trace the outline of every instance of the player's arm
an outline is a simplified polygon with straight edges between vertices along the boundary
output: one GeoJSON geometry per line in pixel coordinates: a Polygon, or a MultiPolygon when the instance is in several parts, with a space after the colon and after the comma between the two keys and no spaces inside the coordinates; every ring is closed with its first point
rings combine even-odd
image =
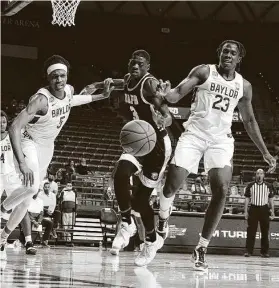
{"type": "Polygon", "coordinates": [[[245,78],[243,82],[244,86],[244,93],[238,104],[238,108],[242,118],[245,130],[251,139],[259,149],[263,156],[265,161],[269,164],[270,168],[268,172],[273,172],[276,168],[276,161],[270,154],[264,142],[257,122],[253,111],[252,102],[252,86],[245,78]]]}
{"type": "MultiPolygon", "coordinates": [[[[164,100],[164,98],[159,95],[157,95],[157,88],[159,83],[158,80],[154,79],[147,79],[147,80],[144,84],[144,90],[148,96],[147,97],[148,102],[154,105],[155,111],[159,111],[163,118],[162,121],[163,126],[167,127],[171,125],[172,123],[172,117],[167,105],[164,100]]],[[[160,121],[160,119],[157,120],[160,121]]]]}
{"type": "Polygon", "coordinates": [[[25,127],[34,117],[35,115],[45,111],[48,107],[48,102],[46,97],[42,94],[36,94],[30,101],[26,108],[20,112],[14,120],[9,129],[9,132],[14,153],[19,165],[20,171],[22,172],[24,179],[24,183],[27,187],[29,180],[31,185],[33,185],[33,172],[27,167],[21,145],[21,129],[25,127]]]}
{"type": "Polygon", "coordinates": [[[111,87],[112,79],[110,78],[104,80],[104,88],[102,93],[101,94],[91,95],[99,88],[95,88],[94,83],[84,88],[79,95],[74,95],[74,87],[70,86],[73,97],[71,105],[72,107],[77,106],[78,106],[105,99],[109,97],[114,88],[112,85],[111,87]]]}
{"type": "Polygon", "coordinates": [[[188,76],[182,81],[179,85],[172,89],[170,89],[170,84],[168,81],[164,84],[167,85],[162,89],[165,90],[165,95],[162,96],[169,102],[172,103],[176,103],[189,93],[198,85],[200,85],[206,81],[209,75],[210,70],[208,66],[206,65],[199,65],[192,69],[188,76]]]}

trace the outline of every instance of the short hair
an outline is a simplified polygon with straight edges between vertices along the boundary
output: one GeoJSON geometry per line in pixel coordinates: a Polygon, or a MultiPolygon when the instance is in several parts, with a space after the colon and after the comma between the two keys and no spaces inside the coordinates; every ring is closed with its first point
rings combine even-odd
{"type": "Polygon", "coordinates": [[[45,182],[43,186],[43,187],[47,184],[51,185],[50,184],[49,182],[45,182]]]}
{"type": "Polygon", "coordinates": [[[243,44],[235,40],[226,40],[222,42],[217,49],[218,56],[220,56],[220,54],[224,45],[230,43],[234,44],[238,47],[239,53],[241,58],[244,58],[246,54],[246,50],[243,44]]]}
{"type": "Polygon", "coordinates": [[[59,55],[54,55],[50,57],[44,62],[44,71],[45,75],[47,75],[47,71],[48,67],[54,64],[60,63],[66,65],[69,72],[70,66],[70,65],[68,61],[66,59],[59,55]]]}
{"type": "Polygon", "coordinates": [[[140,49],[141,50],[137,50],[132,53],[132,58],[136,56],[142,57],[146,59],[149,64],[150,62],[150,56],[148,52],[146,50],[140,49]]]}
{"type": "Polygon", "coordinates": [[[7,122],[8,122],[9,119],[7,114],[2,110],[1,111],[1,117],[5,117],[7,122]]]}

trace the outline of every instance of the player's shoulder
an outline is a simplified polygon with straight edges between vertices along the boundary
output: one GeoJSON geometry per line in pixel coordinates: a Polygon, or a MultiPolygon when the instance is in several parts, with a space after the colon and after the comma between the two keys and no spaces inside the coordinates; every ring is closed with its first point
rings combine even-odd
{"type": "Polygon", "coordinates": [[[252,87],[252,85],[247,79],[243,78],[243,85],[244,89],[251,89],[252,87]]]}
{"type": "Polygon", "coordinates": [[[130,73],[126,73],[128,74],[124,75],[123,80],[124,78],[124,82],[127,82],[130,77],[130,73]]]}
{"type": "Polygon", "coordinates": [[[32,95],[29,99],[29,104],[31,103],[35,103],[35,102],[41,105],[47,105],[48,103],[48,99],[46,95],[45,94],[40,92],[40,89],[36,94],[32,95]]]}
{"type": "Polygon", "coordinates": [[[201,64],[196,66],[191,70],[190,74],[190,78],[191,76],[199,78],[203,82],[207,80],[210,75],[210,65],[208,64],[201,64]]]}
{"type": "Polygon", "coordinates": [[[72,85],[68,84],[65,85],[68,86],[72,95],[74,95],[74,87],[72,85]]]}

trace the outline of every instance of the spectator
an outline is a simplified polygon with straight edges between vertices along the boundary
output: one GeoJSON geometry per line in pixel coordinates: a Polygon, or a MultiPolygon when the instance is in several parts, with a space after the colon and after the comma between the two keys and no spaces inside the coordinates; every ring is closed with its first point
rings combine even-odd
{"type": "Polygon", "coordinates": [[[49,173],[48,174],[48,178],[45,180],[43,180],[41,185],[43,188],[44,184],[44,183],[48,182],[50,185],[50,192],[54,193],[57,197],[58,191],[58,185],[55,181],[54,178],[55,180],[55,176],[49,173]]]}
{"type": "MultiPolygon", "coordinates": [[[[50,186],[49,182],[45,182],[43,187],[43,191],[39,194],[40,199],[44,200],[43,201],[44,209],[44,221],[47,221],[52,222],[53,226],[52,235],[55,238],[57,238],[56,229],[57,228],[61,213],[57,210],[55,210],[56,204],[56,198],[55,194],[50,192],[50,186]]],[[[48,241],[44,241],[43,244],[44,246],[48,246],[48,241]]]]}
{"type": "Polygon", "coordinates": [[[63,171],[60,169],[59,169],[56,174],[55,180],[58,186],[59,189],[60,187],[60,185],[66,185],[66,182],[63,171]]]}
{"type": "Polygon", "coordinates": [[[38,231],[41,235],[42,229],[42,227],[45,227],[45,231],[42,240],[42,245],[46,247],[48,247],[48,242],[50,234],[51,231],[53,226],[53,222],[48,220],[47,218],[44,218],[44,205],[43,200],[38,197],[39,192],[33,196],[33,200],[32,200],[28,209],[29,218],[30,218],[32,225],[32,230],[34,231],[38,231]]]}
{"type": "Polygon", "coordinates": [[[278,218],[279,214],[279,195],[278,194],[274,196],[274,200],[273,200],[275,208],[274,207],[275,211],[274,213],[278,218]]]}
{"type": "Polygon", "coordinates": [[[90,171],[86,163],[86,159],[84,158],[82,158],[79,165],[77,165],[76,169],[76,173],[82,175],[88,175],[90,171]]]}
{"type": "Polygon", "coordinates": [[[65,178],[66,182],[71,182],[73,174],[74,176],[76,172],[74,160],[69,160],[68,166],[67,164],[65,167],[65,178]]]}
{"type": "Polygon", "coordinates": [[[180,200],[178,204],[177,202],[177,208],[179,208],[182,210],[188,211],[192,211],[192,206],[193,204],[192,199],[192,194],[190,190],[189,192],[187,185],[187,181],[185,180],[181,188],[178,192],[178,200],[180,200]]]}
{"type": "Polygon", "coordinates": [[[230,189],[230,195],[229,202],[236,203],[238,203],[239,199],[238,198],[242,197],[239,195],[237,186],[231,186],[230,189]]]}
{"type": "Polygon", "coordinates": [[[279,195],[279,177],[277,177],[273,183],[273,186],[275,195],[279,195]]]}
{"type": "MultiPolygon", "coordinates": [[[[62,219],[62,223],[63,227],[65,230],[69,229],[73,229],[73,227],[75,223],[75,217],[77,209],[77,200],[75,192],[73,190],[72,184],[73,183],[69,182],[65,185],[67,186],[62,190],[60,198],[61,205],[62,219]]],[[[64,235],[66,241],[66,245],[69,246],[73,247],[73,244],[71,240],[71,233],[70,233],[66,231],[64,235]]]]}
{"type": "Polygon", "coordinates": [[[205,190],[203,186],[201,184],[201,179],[200,177],[196,177],[194,185],[193,183],[191,189],[192,194],[196,194],[198,195],[194,195],[193,198],[195,200],[201,200],[201,196],[200,198],[199,194],[205,194],[205,190]]]}
{"type": "Polygon", "coordinates": [[[265,175],[263,169],[258,169],[256,172],[256,178],[254,182],[248,184],[245,193],[245,219],[248,220],[247,234],[246,245],[246,250],[245,257],[249,257],[253,252],[255,240],[255,237],[258,225],[258,222],[260,222],[261,234],[261,257],[268,258],[269,242],[269,211],[268,204],[270,204],[271,212],[271,219],[275,218],[274,217],[274,207],[273,198],[274,194],[272,185],[264,181],[264,177],[265,175]],[[248,213],[248,206],[250,200],[251,201],[251,205],[248,213]]]}
{"type": "Polygon", "coordinates": [[[18,104],[15,109],[15,116],[17,116],[22,110],[26,108],[26,106],[24,102],[24,100],[20,100],[18,104]]]}

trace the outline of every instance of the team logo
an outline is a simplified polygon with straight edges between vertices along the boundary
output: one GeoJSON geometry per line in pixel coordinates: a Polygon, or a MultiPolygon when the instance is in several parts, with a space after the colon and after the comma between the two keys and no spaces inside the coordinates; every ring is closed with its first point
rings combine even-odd
{"type": "Polygon", "coordinates": [[[218,77],[218,72],[214,71],[212,71],[212,76],[214,77],[218,77]]]}
{"type": "Polygon", "coordinates": [[[51,103],[54,102],[55,98],[51,96],[49,99],[50,104],[51,103]]]}
{"type": "Polygon", "coordinates": [[[235,85],[236,86],[236,90],[239,90],[240,88],[240,84],[236,82],[235,85]]]}
{"type": "Polygon", "coordinates": [[[151,175],[151,179],[153,180],[157,180],[159,175],[158,174],[157,172],[152,172],[151,175]]]}

